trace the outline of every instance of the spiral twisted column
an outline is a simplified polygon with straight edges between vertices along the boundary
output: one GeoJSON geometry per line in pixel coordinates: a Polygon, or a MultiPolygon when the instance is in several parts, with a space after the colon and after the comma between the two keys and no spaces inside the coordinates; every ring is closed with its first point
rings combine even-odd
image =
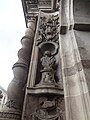
{"type": "Polygon", "coordinates": [[[34,41],[35,25],[36,21],[35,17],[32,17],[28,23],[28,28],[26,30],[24,38],[23,36],[21,40],[22,47],[18,52],[18,61],[13,65],[13,69],[14,77],[10,84],[9,85],[7,90],[8,98],[7,103],[6,101],[5,109],[2,110],[3,114],[1,112],[0,115],[0,119],[4,118],[4,120],[13,119],[13,120],[15,119],[20,120],[23,104],[24,95],[25,91],[25,87],[26,85],[28,72],[30,61],[31,54],[33,41],[34,41]],[[12,114],[12,115],[9,114],[13,113],[12,114]],[[7,113],[7,116],[4,116],[6,115],[7,113]],[[5,112],[5,115],[4,114],[5,112]]]}

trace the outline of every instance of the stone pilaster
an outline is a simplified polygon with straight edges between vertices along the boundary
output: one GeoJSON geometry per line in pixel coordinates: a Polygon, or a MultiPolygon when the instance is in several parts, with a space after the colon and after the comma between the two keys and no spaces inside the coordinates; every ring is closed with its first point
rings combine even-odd
{"type": "Polygon", "coordinates": [[[62,0],[60,6],[61,10],[60,8],[60,20],[61,28],[60,33],[63,34],[67,33],[67,32],[69,28],[69,23],[70,25],[69,20],[69,0],[62,0]]]}
{"type": "Polygon", "coordinates": [[[90,118],[90,102],[89,91],[87,85],[85,76],[82,65],[80,55],[78,49],[78,48],[75,37],[74,32],[73,30],[69,30],[67,34],[63,35],[61,35],[61,44],[60,42],[61,47],[61,51],[62,65],[63,82],[64,88],[65,103],[66,115],[66,120],[89,120],[90,118]]]}
{"type": "Polygon", "coordinates": [[[74,24],[73,13],[73,0],[62,0],[60,4],[60,9],[61,7],[60,12],[60,22],[61,26],[60,33],[62,34],[66,34],[68,31],[69,30],[73,29],[74,24]]]}
{"type": "Polygon", "coordinates": [[[73,6],[73,0],[69,0],[69,19],[70,27],[69,28],[70,30],[73,29],[74,25],[74,21],[73,10],[74,9],[73,6]]]}
{"type": "Polygon", "coordinates": [[[29,20],[28,27],[25,33],[25,35],[21,40],[22,47],[18,52],[18,61],[13,65],[13,69],[14,77],[10,84],[9,85],[7,90],[8,98],[8,99],[3,109],[0,113],[0,120],[19,120],[21,119],[21,115],[23,104],[24,95],[27,81],[28,70],[30,61],[31,54],[33,41],[34,41],[34,37],[35,27],[36,19],[33,17],[29,20]]]}
{"type": "Polygon", "coordinates": [[[65,104],[66,116],[66,120],[89,120],[90,118],[90,100],[89,91],[87,85],[85,76],[80,56],[78,49],[77,43],[76,40],[74,33],[73,26],[74,26],[73,13],[73,0],[62,0],[61,5],[61,10],[60,14],[61,20],[61,25],[60,46],[61,50],[60,50],[62,65],[63,84],[64,88],[65,104]]]}

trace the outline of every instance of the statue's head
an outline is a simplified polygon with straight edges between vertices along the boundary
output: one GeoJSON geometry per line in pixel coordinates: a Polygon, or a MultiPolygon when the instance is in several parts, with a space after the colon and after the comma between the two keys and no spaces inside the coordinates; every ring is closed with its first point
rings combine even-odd
{"type": "Polygon", "coordinates": [[[46,51],[45,50],[44,55],[51,56],[51,52],[50,51],[46,51]]]}

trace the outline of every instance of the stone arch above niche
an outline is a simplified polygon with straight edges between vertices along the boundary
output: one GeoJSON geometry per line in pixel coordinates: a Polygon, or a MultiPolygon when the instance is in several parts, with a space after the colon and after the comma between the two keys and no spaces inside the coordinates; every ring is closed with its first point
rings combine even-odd
{"type": "Polygon", "coordinates": [[[46,51],[50,51],[51,53],[51,55],[53,55],[57,54],[58,50],[58,45],[54,42],[50,41],[46,41],[48,42],[44,42],[39,45],[40,51],[42,54],[46,51]]]}

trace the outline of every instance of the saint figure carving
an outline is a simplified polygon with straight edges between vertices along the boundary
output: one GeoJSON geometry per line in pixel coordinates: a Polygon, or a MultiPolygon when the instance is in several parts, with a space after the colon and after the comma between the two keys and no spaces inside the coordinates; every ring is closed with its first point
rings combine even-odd
{"type": "Polygon", "coordinates": [[[54,56],[52,56],[50,51],[45,51],[44,55],[41,59],[42,64],[43,68],[43,70],[45,70],[49,71],[54,70],[56,60],[54,56]]]}
{"type": "Polygon", "coordinates": [[[42,76],[41,80],[39,84],[40,86],[42,85],[49,86],[47,85],[51,86],[53,85],[54,86],[55,86],[55,82],[56,83],[54,78],[55,68],[56,60],[54,56],[52,56],[50,51],[45,51],[43,57],[39,60],[41,60],[41,62],[43,69],[41,70],[42,76]]]}

